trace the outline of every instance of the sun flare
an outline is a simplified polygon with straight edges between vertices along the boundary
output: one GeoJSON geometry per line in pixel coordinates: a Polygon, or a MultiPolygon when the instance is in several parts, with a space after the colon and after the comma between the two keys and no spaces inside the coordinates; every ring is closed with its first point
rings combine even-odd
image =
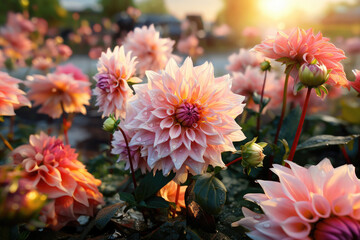
{"type": "Polygon", "coordinates": [[[291,6],[291,2],[287,0],[259,0],[259,2],[260,10],[265,14],[270,17],[275,19],[279,19],[285,16],[287,12],[287,11],[291,6]]]}

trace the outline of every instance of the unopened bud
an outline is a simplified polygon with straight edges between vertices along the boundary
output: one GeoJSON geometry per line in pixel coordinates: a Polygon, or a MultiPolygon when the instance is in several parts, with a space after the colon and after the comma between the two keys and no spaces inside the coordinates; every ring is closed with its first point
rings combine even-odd
{"type": "Polygon", "coordinates": [[[117,128],[117,122],[114,118],[114,117],[111,116],[109,117],[104,121],[103,125],[103,129],[108,132],[113,133],[114,133],[114,132],[117,128]]]}
{"type": "Polygon", "coordinates": [[[301,83],[307,87],[317,87],[325,83],[329,77],[329,73],[325,65],[321,64],[311,64],[305,63],[303,64],[302,64],[299,70],[299,76],[301,83]]]}
{"type": "Polygon", "coordinates": [[[271,65],[269,61],[265,60],[260,64],[260,67],[263,72],[264,71],[270,71],[271,69],[271,65]]]}
{"type": "Polygon", "coordinates": [[[242,165],[244,168],[255,167],[262,167],[263,165],[263,160],[265,156],[264,152],[263,154],[264,147],[268,144],[264,142],[256,143],[257,138],[254,138],[253,140],[249,142],[242,146],[241,145],[242,161],[242,165]]]}

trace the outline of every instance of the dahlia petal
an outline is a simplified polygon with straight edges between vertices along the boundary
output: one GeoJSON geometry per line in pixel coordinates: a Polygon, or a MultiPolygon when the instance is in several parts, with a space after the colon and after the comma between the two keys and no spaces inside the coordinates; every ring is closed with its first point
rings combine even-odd
{"type": "Polygon", "coordinates": [[[269,199],[276,198],[287,198],[283,191],[282,186],[280,183],[272,181],[258,180],[257,179],[257,183],[259,183],[263,189],[266,195],[269,199]]]}
{"type": "Polygon", "coordinates": [[[263,234],[256,230],[257,231],[253,231],[245,234],[250,238],[256,240],[271,240],[273,239],[263,234]]]}
{"type": "Polygon", "coordinates": [[[73,198],[68,196],[64,196],[64,197],[57,198],[55,201],[55,209],[61,209],[61,213],[60,211],[58,214],[66,217],[70,220],[69,221],[73,220],[72,221],[76,220],[76,216],[74,215],[73,206],[74,199],[73,198]]]}
{"type": "Polygon", "coordinates": [[[187,150],[186,152],[183,148],[179,148],[173,152],[174,153],[170,155],[176,169],[180,169],[183,164],[188,157],[189,156],[187,150]]]}
{"type": "Polygon", "coordinates": [[[284,192],[287,196],[289,198],[293,200],[294,201],[305,201],[310,199],[310,195],[309,192],[304,183],[295,177],[291,175],[282,172],[274,168],[274,172],[279,176],[281,185],[282,185],[284,192]]]}
{"type": "Polygon", "coordinates": [[[86,190],[82,187],[79,185],[78,185],[75,190],[73,196],[76,201],[86,206],[87,207],[89,207],[89,203],[88,198],[86,192],[86,190]]]}
{"type": "Polygon", "coordinates": [[[269,237],[272,239],[281,239],[285,236],[284,232],[281,227],[281,226],[270,220],[266,220],[268,221],[263,221],[256,224],[255,227],[256,230],[269,237]]]}
{"type": "Polygon", "coordinates": [[[286,219],[281,225],[282,228],[287,235],[296,239],[302,239],[306,238],[310,234],[311,228],[310,224],[300,219],[299,217],[294,216],[286,219]]]}
{"type": "Polygon", "coordinates": [[[296,212],[291,200],[284,198],[276,198],[278,199],[274,199],[263,201],[260,204],[265,214],[272,220],[276,222],[280,223],[284,221],[288,218],[292,216],[296,215],[296,212]]]}
{"type": "Polygon", "coordinates": [[[340,216],[344,216],[348,215],[352,212],[353,208],[352,206],[352,202],[349,195],[344,195],[346,196],[341,196],[335,199],[334,200],[332,203],[332,212],[336,215],[340,216]]]}
{"type": "Polygon", "coordinates": [[[161,129],[168,128],[172,127],[174,123],[174,119],[172,117],[168,117],[164,119],[160,122],[160,127],[161,129]]]}
{"type": "Polygon", "coordinates": [[[255,193],[253,194],[248,194],[244,195],[244,199],[246,199],[250,201],[252,201],[258,204],[259,204],[263,201],[269,200],[268,199],[268,198],[265,194],[255,193]]]}
{"type": "Polygon", "coordinates": [[[311,194],[312,196],[312,205],[315,212],[320,218],[325,218],[329,217],[331,212],[331,208],[330,204],[326,198],[319,194],[311,194]]]}
{"type": "Polygon", "coordinates": [[[319,217],[315,212],[310,202],[306,201],[300,201],[294,203],[295,209],[298,215],[303,221],[310,222],[312,223],[317,221],[319,218],[319,217]]]}
{"type": "Polygon", "coordinates": [[[161,131],[156,131],[155,135],[154,146],[159,145],[161,143],[162,143],[166,142],[169,138],[170,137],[169,134],[169,130],[167,129],[165,129],[161,131]]]}
{"type": "Polygon", "coordinates": [[[174,125],[170,128],[169,135],[171,139],[173,139],[179,137],[182,131],[182,128],[180,124],[176,124],[174,125]]]}

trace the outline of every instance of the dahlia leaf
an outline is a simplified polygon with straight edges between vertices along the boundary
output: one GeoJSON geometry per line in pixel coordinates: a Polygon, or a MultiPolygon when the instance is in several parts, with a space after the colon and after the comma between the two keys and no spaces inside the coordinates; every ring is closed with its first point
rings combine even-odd
{"type": "Polygon", "coordinates": [[[342,136],[324,135],[320,135],[312,137],[297,146],[297,151],[300,150],[313,148],[324,147],[332,145],[346,145],[353,140],[360,137],[360,133],[356,135],[342,136]]]}
{"type": "Polygon", "coordinates": [[[122,203],[118,203],[106,207],[100,210],[95,219],[95,224],[98,229],[101,230],[105,227],[114,215],[119,208],[124,205],[122,203]]]}
{"type": "Polygon", "coordinates": [[[193,191],[195,195],[195,201],[207,212],[214,214],[218,214],[225,203],[226,199],[226,193],[227,191],[225,185],[217,178],[213,175],[209,173],[205,173],[197,178],[195,184],[193,191]]]}
{"type": "Polygon", "coordinates": [[[167,202],[164,198],[157,196],[154,196],[150,197],[150,198],[146,200],[146,206],[149,208],[168,208],[169,206],[169,202],[167,202]]]}
{"type": "Polygon", "coordinates": [[[136,205],[136,201],[134,196],[130,193],[124,192],[120,192],[119,195],[120,195],[120,199],[126,202],[131,205],[136,205]]]}

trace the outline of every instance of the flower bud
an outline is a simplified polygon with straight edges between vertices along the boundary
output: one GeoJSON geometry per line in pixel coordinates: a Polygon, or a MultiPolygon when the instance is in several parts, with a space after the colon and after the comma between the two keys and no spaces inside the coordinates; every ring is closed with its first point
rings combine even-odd
{"type": "Polygon", "coordinates": [[[260,67],[263,72],[264,71],[270,71],[271,70],[271,66],[269,61],[265,60],[260,64],[260,67]]]}
{"type": "Polygon", "coordinates": [[[242,165],[244,168],[255,167],[262,167],[263,165],[263,160],[265,156],[263,153],[264,147],[268,144],[264,142],[256,143],[255,143],[257,139],[256,137],[251,141],[249,142],[242,146],[241,145],[242,161],[242,165]]]}
{"type": "Polygon", "coordinates": [[[329,73],[325,65],[321,64],[311,64],[305,63],[303,64],[302,64],[299,70],[299,74],[300,82],[307,87],[317,87],[325,83],[329,77],[329,73]]]}
{"type": "Polygon", "coordinates": [[[117,122],[114,118],[114,117],[111,116],[109,117],[104,121],[103,125],[103,129],[108,132],[112,133],[116,130],[117,126],[117,122]]]}

